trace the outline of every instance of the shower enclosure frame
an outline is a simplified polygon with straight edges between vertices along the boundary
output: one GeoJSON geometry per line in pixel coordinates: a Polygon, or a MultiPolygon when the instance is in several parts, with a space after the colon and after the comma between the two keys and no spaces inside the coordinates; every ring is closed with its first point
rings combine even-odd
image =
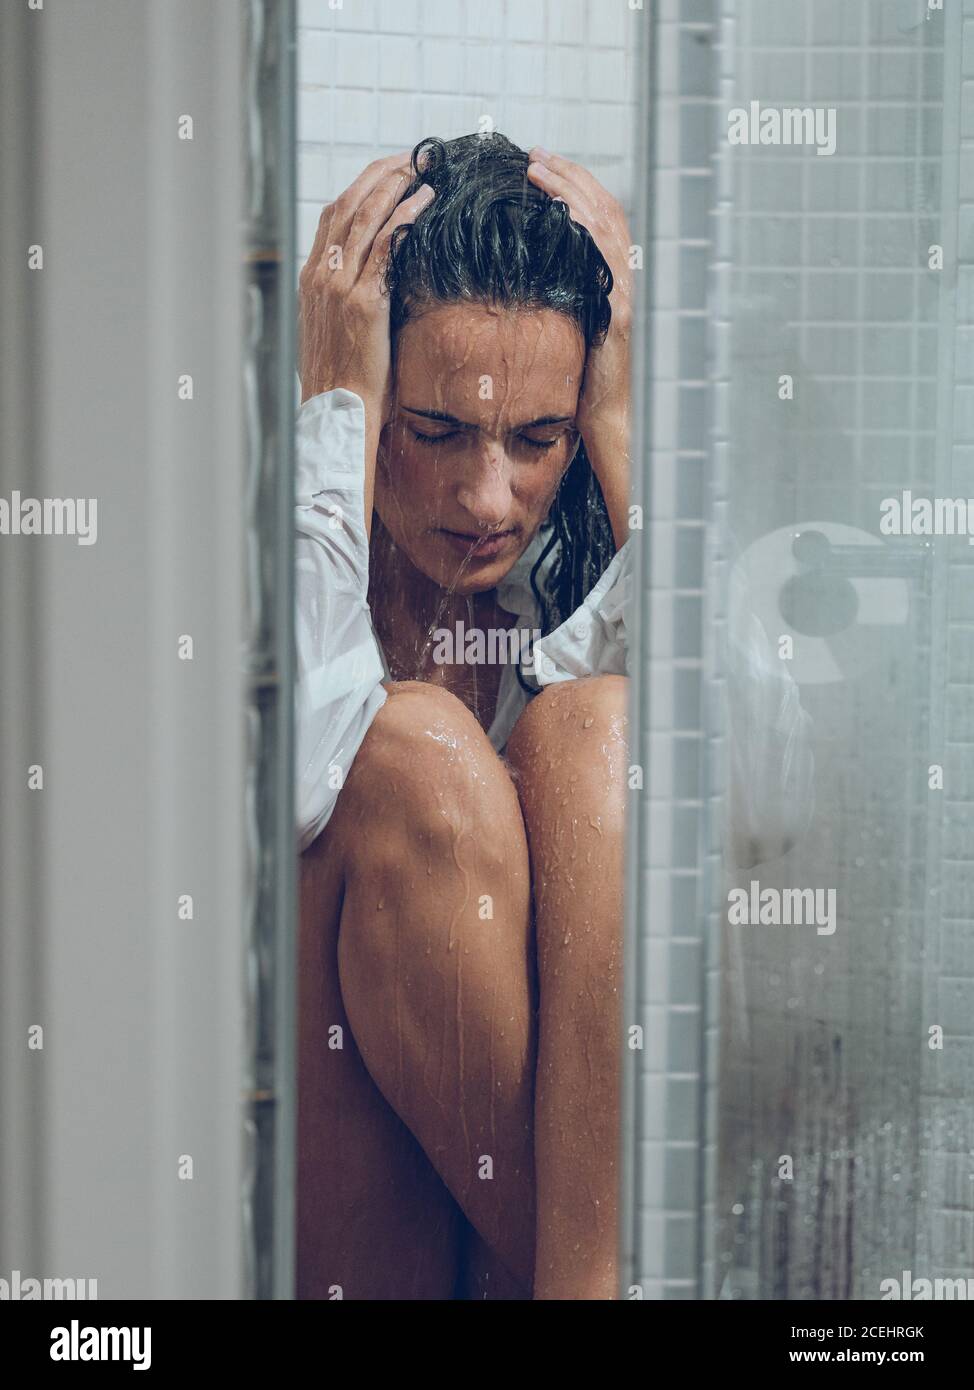
{"type": "Polygon", "coordinates": [[[295,254],[296,164],[296,0],[241,0],[245,7],[247,246],[245,273],[248,335],[244,357],[244,388],[248,453],[246,463],[248,754],[247,812],[249,897],[246,930],[246,974],[245,1187],[242,1196],[246,1297],[288,1299],[294,1296],[296,1080],[296,844],[293,809],[293,728],[294,612],[294,394],[296,342],[295,254]]]}

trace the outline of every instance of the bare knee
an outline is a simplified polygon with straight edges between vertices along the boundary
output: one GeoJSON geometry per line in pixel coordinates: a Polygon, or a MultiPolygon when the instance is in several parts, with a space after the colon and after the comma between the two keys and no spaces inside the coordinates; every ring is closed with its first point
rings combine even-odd
{"type": "Polygon", "coordinates": [[[379,710],[352,765],[339,801],[346,851],[378,853],[390,835],[433,850],[451,847],[458,837],[497,810],[497,801],[513,796],[509,777],[472,713],[453,694],[428,683],[413,681],[387,684],[389,698],[379,710]]]}
{"type": "Polygon", "coordinates": [[[523,711],[504,749],[527,813],[536,809],[551,817],[561,811],[577,815],[579,808],[605,818],[608,828],[621,829],[624,816],[628,761],[628,679],[614,674],[561,682],[545,688],[523,711]]]}
{"type": "Polygon", "coordinates": [[[507,756],[516,760],[533,752],[533,745],[557,746],[567,755],[580,743],[590,750],[605,743],[607,751],[625,746],[628,693],[628,678],[618,675],[601,675],[561,682],[545,687],[525,708],[515,726],[507,745],[507,756]]]}
{"type": "Polygon", "coordinates": [[[477,929],[478,903],[485,894],[514,906],[529,894],[530,877],[523,815],[510,774],[470,711],[450,693],[422,681],[391,684],[389,698],[379,711],[353,763],[338,802],[340,850],[346,890],[386,903],[378,917],[367,914],[370,933],[395,916],[400,931],[416,930],[425,933],[453,920],[454,930],[477,929]]]}

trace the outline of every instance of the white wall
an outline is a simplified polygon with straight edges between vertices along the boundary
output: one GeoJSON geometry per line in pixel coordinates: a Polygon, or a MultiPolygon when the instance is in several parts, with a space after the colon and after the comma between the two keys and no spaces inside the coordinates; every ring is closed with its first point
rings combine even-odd
{"type": "Polygon", "coordinates": [[[0,783],[0,1276],[95,1278],[100,1298],[232,1298],[242,1293],[244,880],[243,479],[242,9],[235,0],[72,0],[33,11],[5,4],[0,25],[5,155],[0,171],[4,221],[0,494],[98,499],[98,540],[85,548],[67,536],[0,537],[0,783]],[[177,400],[177,375],[195,376],[194,401],[177,400]],[[185,112],[195,119],[194,141],[177,140],[177,120],[185,112]],[[194,638],[194,662],[177,660],[179,634],[194,638]],[[44,270],[26,268],[30,244],[44,246],[44,270]],[[193,1181],[179,1181],[177,1162],[184,1153],[194,1159],[193,1181]],[[194,920],[178,919],[177,898],[192,893],[194,920]],[[27,1029],[43,1026],[44,1050],[27,1050],[27,1029]],[[43,790],[27,789],[30,764],[43,765],[43,790]]]}
{"type": "Polygon", "coordinates": [[[299,192],[298,248],[302,264],[311,248],[321,206],[336,197],[372,159],[412,147],[427,135],[448,138],[477,131],[480,117],[491,116],[495,128],[527,149],[536,143],[585,164],[627,206],[632,186],[634,59],[638,26],[646,21],[646,11],[630,10],[628,0],[443,0],[346,0],[336,9],[326,0],[301,0],[299,7],[299,192]]]}

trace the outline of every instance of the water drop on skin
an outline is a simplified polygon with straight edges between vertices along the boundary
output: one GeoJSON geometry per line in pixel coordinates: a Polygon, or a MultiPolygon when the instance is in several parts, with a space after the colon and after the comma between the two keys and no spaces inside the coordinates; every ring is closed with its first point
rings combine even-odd
{"type": "Polygon", "coordinates": [[[583,721],[583,728],[587,729],[593,725],[594,721],[594,717],[588,715],[583,721]]]}

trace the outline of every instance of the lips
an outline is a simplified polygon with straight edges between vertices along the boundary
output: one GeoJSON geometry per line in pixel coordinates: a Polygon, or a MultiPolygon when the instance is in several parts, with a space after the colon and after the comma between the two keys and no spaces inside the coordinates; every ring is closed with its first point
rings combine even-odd
{"type": "Polygon", "coordinates": [[[440,532],[447,541],[467,555],[489,557],[497,554],[506,549],[514,538],[515,532],[510,530],[488,536],[465,534],[444,529],[440,532]]]}

